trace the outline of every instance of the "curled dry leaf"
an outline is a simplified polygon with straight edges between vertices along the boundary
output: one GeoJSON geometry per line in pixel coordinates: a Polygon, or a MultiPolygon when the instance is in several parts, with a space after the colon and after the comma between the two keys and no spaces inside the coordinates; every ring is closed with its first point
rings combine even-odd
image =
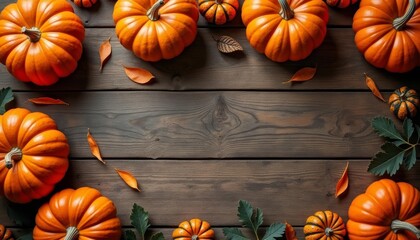
{"type": "Polygon", "coordinates": [[[366,84],[370,90],[371,90],[374,95],[375,96],[384,102],[386,102],[386,101],[380,92],[373,79],[370,77],[365,73],[365,78],[366,84]]]}
{"type": "Polygon", "coordinates": [[[336,188],[336,192],[335,194],[336,198],[340,196],[342,194],[347,190],[349,185],[348,172],[349,162],[347,162],[346,166],[343,172],[341,177],[337,183],[336,188]]]}
{"type": "Polygon", "coordinates": [[[130,172],[122,170],[115,168],[115,170],[126,184],[132,188],[140,192],[141,191],[138,186],[137,180],[136,179],[130,172]]]}
{"type": "Polygon", "coordinates": [[[239,51],[243,51],[243,47],[233,38],[229,36],[221,36],[213,39],[217,42],[217,47],[220,52],[225,53],[231,53],[239,51]]]}
{"type": "Polygon", "coordinates": [[[112,51],[112,47],[110,41],[111,37],[108,38],[108,39],[102,42],[99,49],[100,63],[100,67],[99,71],[101,72],[105,63],[107,62],[111,55],[112,51]]]}
{"type": "Polygon", "coordinates": [[[285,83],[302,82],[310,80],[315,76],[317,69],[316,67],[305,67],[300,69],[292,76],[293,77],[289,80],[282,83],[285,83]]]}
{"type": "Polygon", "coordinates": [[[44,105],[69,105],[69,104],[59,99],[56,99],[48,97],[40,97],[36,98],[31,98],[27,100],[35,104],[44,105]]]}
{"type": "Polygon", "coordinates": [[[286,240],[298,240],[297,235],[296,237],[296,232],[292,226],[291,224],[290,226],[290,224],[286,222],[286,226],[285,231],[286,240]]]}
{"type": "Polygon", "coordinates": [[[124,66],[125,72],[128,77],[133,81],[140,84],[145,84],[151,81],[154,77],[154,75],[147,70],[141,68],[127,67],[124,66]]]}
{"type": "Polygon", "coordinates": [[[90,132],[90,129],[88,129],[87,136],[87,140],[89,144],[91,151],[91,152],[98,160],[104,164],[106,164],[106,163],[102,158],[99,147],[96,141],[93,137],[90,132]]]}

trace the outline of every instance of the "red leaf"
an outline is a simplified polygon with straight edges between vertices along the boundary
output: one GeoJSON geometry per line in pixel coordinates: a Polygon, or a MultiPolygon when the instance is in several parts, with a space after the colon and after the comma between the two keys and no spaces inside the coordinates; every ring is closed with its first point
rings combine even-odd
{"type": "Polygon", "coordinates": [[[380,92],[373,79],[370,77],[365,73],[365,80],[366,84],[370,90],[371,90],[374,95],[375,96],[384,102],[386,102],[386,101],[380,92]]]}
{"type": "Polygon", "coordinates": [[[346,166],[343,172],[341,177],[337,183],[336,188],[336,192],[335,194],[336,198],[340,196],[342,194],[347,190],[349,185],[348,172],[349,162],[347,162],[346,166]]]}
{"type": "Polygon", "coordinates": [[[296,238],[296,233],[294,229],[290,224],[286,222],[286,227],[285,232],[286,240],[298,240],[297,236],[296,238]]]}
{"type": "Polygon", "coordinates": [[[107,62],[111,55],[112,51],[112,47],[110,43],[111,36],[107,40],[103,41],[101,45],[100,46],[99,50],[100,62],[100,67],[99,71],[101,72],[105,63],[107,62]]]}
{"type": "Polygon", "coordinates": [[[87,140],[89,144],[91,151],[92,155],[94,155],[98,160],[104,164],[106,164],[106,163],[102,158],[99,147],[96,141],[91,134],[89,129],[88,128],[87,136],[87,140]]]}
{"type": "Polygon", "coordinates": [[[42,105],[69,105],[69,104],[59,99],[55,99],[48,97],[40,97],[36,98],[31,98],[27,100],[35,104],[42,105]]]}
{"type": "Polygon", "coordinates": [[[316,67],[305,67],[300,69],[292,76],[292,78],[291,79],[282,83],[300,82],[302,82],[310,80],[315,76],[317,69],[316,67]]]}
{"type": "Polygon", "coordinates": [[[126,75],[133,81],[140,84],[145,84],[151,81],[154,77],[154,75],[147,70],[141,68],[125,67],[124,67],[126,75]]]}

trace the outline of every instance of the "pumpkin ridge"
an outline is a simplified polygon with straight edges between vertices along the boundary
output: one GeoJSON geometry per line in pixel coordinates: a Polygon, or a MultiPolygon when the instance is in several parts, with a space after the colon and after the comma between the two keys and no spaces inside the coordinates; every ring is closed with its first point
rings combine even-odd
{"type": "Polygon", "coordinates": [[[231,6],[234,10],[235,8],[235,12],[236,11],[240,10],[235,6],[232,4],[228,2],[224,2],[224,4],[231,6]]]}
{"type": "Polygon", "coordinates": [[[232,19],[231,20],[227,11],[226,6],[223,5],[225,4],[220,4],[220,6],[222,10],[224,13],[226,20],[227,21],[231,21],[232,19]]]}

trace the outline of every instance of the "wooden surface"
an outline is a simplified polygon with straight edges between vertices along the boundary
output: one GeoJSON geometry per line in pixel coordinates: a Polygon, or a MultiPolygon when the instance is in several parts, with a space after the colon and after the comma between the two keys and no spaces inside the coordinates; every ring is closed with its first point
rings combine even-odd
{"type": "MultiPolygon", "coordinates": [[[[295,226],[301,239],[303,226],[307,217],[318,210],[330,209],[338,213],[347,221],[347,208],[354,197],[363,192],[368,185],[379,178],[366,171],[372,156],[378,151],[383,141],[373,132],[370,123],[374,116],[386,116],[398,122],[388,109],[388,105],[375,98],[365,86],[364,73],[374,78],[386,99],[394,89],[405,85],[419,90],[420,68],[405,74],[392,74],[369,65],[355,47],[351,21],[357,5],[345,10],[330,9],[330,18],[327,36],[323,44],[306,59],[298,62],[275,63],[258,53],[248,44],[239,14],[233,22],[221,27],[209,25],[200,17],[198,34],[194,43],[175,59],[151,63],[142,61],[120,45],[113,28],[112,15],[114,0],[102,0],[92,9],[74,8],[86,25],[86,36],[83,56],[76,71],[72,75],[49,87],[39,87],[15,80],[2,65],[0,69],[1,87],[13,87],[16,101],[9,107],[22,107],[47,113],[56,120],[58,126],[67,136],[71,147],[70,168],[65,178],[57,187],[56,191],[68,187],[92,186],[98,189],[115,202],[124,227],[130,227],[129,213],[134,202],[149,210],[153,229],[164,232],[166,239],[170,239],[173,228],[181,221],[196,217],[208,220],[216,229],[218,239],[223,239],[222,227],[240,226],[236,216],[237,204],[241,198],[264,211],[264,227],[275,221],[288,222],[295,226]],[[227,55],[218,52],[212,36],[231,35],[244,47],[244,54],[227,55]],[[146,68],[157,77],[153,84],[143,85],[134,84],[124,74],[122,65],[146,68]],[[316,65],[318,70],[314,80],[299,84],[284,84],[299,68],[316,65]],[[334,198],[335,186],[348,160],[350,164],[350,189],[343,198],[334,198]],[[110,37],[114,53],[100,74],[98,50],[100,43],[110,37]],[[122,182],[113,167],[131,171],[138,179],[142,192],[133,191],[122,182]],[[97,141],[107,165],[102,165],[91,155],[86,138],[88,127],[97,141]],[[26,99],[42,96],[59,98],[69,103],[69,106],[35,106],[26,99]]],[[[18,233],[26,230],[9,219],[6,208],[19,207],[0,198],[0,222],[14,228],[18,233]]],[[[420,163],[411,170],[400,173],[393,179],[407,181],[420,188],[420,163]]],[[[1,9],[13,1],[0,0],[1,9]]]]}

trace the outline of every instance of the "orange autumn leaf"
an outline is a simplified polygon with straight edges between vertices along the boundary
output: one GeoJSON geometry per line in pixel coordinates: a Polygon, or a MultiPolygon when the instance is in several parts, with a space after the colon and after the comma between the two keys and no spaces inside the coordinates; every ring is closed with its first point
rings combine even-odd
{"type": "Polygon", "coordinates": [[[370,90],[371,90],[374,95],[375,96],[384,102],[386,102],[386,101],[380,92],[373,79],[370,77],[365,73],[365,80],[366,84],[370,90]]]}
{"type": "Polygon", "coordinates": [[[282,83],[285,83],[302,82],[310,80],[315,76],[317,69],[316,67],[305,67],[300,69],[292,76],[293,77],[289,80],[282,83]]]}
{"type": "Polygon", "coordinates": [[[102,42],[99,49],[100,63],[100,67],[99,71],[101,72],[105,63],[107,62],[111,55],[112,51],[112,47],[110,41],[111,37],[108,38],[108,39],[102,42]]]}
{"type": "Polygon", "coordinates": [[[124,66],[125,72],[128,77],[133,81],[140,84],[145,84],[151,81],[154,77],[154,75],[147,70],[141,68],[127,67],[124,66]]]}
{"type": "Polygon", "coordinates": [[[89,128],[87,134],[87,138],[91,151],[91,152],[98,160],[104,164],[106,164],[106,163],[102,158],[99,147],[96,141],[93,137],[90,132],[90,130],[89,128]]]}
{"type": "Polygon", "coordinates": [[[286,240],[298,240],[297,235],[296,237],[296,232],[292,226],[291,224],[290,226],[290,224],[286,222],[285,224],[286,224],[285,234],[286,240]]]}
{"type": "Polygon", "coordinates": [[[48,97],[40,97],[36,98],[31,98],[27,100],[35,104],[44,105],[69,105],[69,104],[59,99],[56,99],[48,97]]]}
{"type": "Polygon", "coordinates": [[[342,194],[348,189],[349,183],[348,172],[349,162],[347,162],[346,166],[343,172],[341,177],[337,183],[336,188],[336,192],[335,194],[336,198],[338,197],[342,194]]]}
{"type": "Polygon", "coordinates": [[[141,190],[139,189],[137,181],[135,177],[129,172],[115,168],[115,170],[126,184],[132,188],[140,192],[141,190]]]}

